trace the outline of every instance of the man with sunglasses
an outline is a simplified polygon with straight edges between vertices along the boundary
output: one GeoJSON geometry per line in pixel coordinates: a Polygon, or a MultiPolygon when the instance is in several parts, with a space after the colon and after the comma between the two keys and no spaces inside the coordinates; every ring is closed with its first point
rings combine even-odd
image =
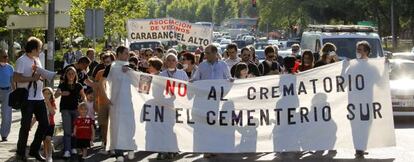
{"type": "Polygon", "coordinates": [[[14,87],[13,88],[14,84],[12,84],[12,79],[14,71],[13,67],[9,64],[8,56],[5,50],[1,49],[0,50],[0,79],[0,91],[1,113],[1,127],[0,131],[2,143],[3,142],[7,141],[7,138],[10,132],[12,117],[12,110],[10,106],[8,106],[8,98],[9,94],[14,87]]]}
{"type": "Polygon", "coordinates": [[[263,76],[270,75],[280,74],[280,73],[282,70],[280,65],[276,60],[276,53],[277,51],[271,46],[269,46],[264,49],[266,59],[260,63],[258,67],[260,72],[263,76]]]}

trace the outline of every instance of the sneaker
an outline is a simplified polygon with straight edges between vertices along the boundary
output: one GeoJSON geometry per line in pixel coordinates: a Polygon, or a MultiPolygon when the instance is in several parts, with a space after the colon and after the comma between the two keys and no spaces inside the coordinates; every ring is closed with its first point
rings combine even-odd
{"type": "Polygon", "coordinates": [[[167,155],[169,154],[166,153],[158,153],[157,158],[155,159],[160,160],[166,160],[167,159],[167,155]]]}
{"type": "Polygon", "coordinates": [[[70,158],[71,157],[71,153],[69,151],[65,151],[63,157],[66,158],[70,158]]]}
{"type": "Polygon", "coordinates": [[[72,154],[77,154],[77,150],[76,149],[72,149],[72,154]]]}
{"type": "Polygon", "coordinates": [[[124,162],[124,157],[122,156],[120,156],[116,158],[116,162],[124,162]]]}
{"type": "Polygon", "coordinates": [[[7,142],[8,141],[7,137],[2,137],[2,142],[7,142]]]}
{"type": "Polygon", "coordinates": [[[128,154],[128,159],[131,160],[135,158],[135,152],[133,151],[129,151],[128,154]]]}
{"type": "Polygon", "coordinates": [[[368,154],[369,153],[362,150],[356,150],[355,157],[357,159],[364,159],[366,154],[367,156],[368,154]]]}

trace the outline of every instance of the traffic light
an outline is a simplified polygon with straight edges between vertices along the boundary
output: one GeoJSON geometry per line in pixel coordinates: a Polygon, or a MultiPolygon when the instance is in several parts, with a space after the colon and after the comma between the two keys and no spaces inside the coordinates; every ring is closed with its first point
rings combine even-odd
{"type": "Polygon", "coordinates": [[[251,3],[252,1],[252,7],[256,7],[256,0],[252,0],[251,3]]]}

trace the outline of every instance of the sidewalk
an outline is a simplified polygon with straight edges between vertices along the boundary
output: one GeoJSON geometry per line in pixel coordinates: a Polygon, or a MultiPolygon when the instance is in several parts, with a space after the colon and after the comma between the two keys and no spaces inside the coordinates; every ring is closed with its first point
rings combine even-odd
{"type": "MultiPolygon", "coordinates": [[[[17,146],[18,137],[20,126],[21,115],[20,111],[13,110],[12,117],[12,122],[10,134],[9,134],[7,142],[0,142],[0,161],[11,161],[9,162],[15,161],[16,146],[17,146]]],[[[59,148],[62,143],[62,139],[63,131],[61,125],[61,115],[59,111],[57,111],[55,117],[56,126],[55,129],[55,135],[54,140],[53,138],[55,148],[59,148]]],[[[29,134],[27,146],[31,146],[30,145],[34,137],[35,132],[37,128],[37,122],[32,128],[29,134]]],[[[35,161],[35,159],[33,158],[29,158],[28,161],[35,161]]],[[[28,151],[25,152],[28,153],[28,151]]]]}

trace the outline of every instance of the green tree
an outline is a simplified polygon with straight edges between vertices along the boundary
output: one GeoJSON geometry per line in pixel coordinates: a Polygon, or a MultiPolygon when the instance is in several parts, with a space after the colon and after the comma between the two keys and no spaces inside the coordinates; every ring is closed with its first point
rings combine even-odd
{"type": "Polygon", "coordinates": [[[211,0],[204,0],[206,1],[201,1],[201,2],[198,6],[195,14],[197,18],[197,21],[203,21],[212,22],[212,14],[213,10],[212,5],[211,5],[213,1],[211,0]]]}
{"type": "Polygon", "coordinates": [[[237,11],[238,13],[237,5],[237,1],[231,0],[215,0],[214,4],[213,19],[215,24],[220,24],[226,19],[234,18],[237,17],[237,11]]]}
{"type": "Polygon", "coordinates": [[[148,16],[148,9],[144,1],[145,0],[116,1],[118,0],[93,0],[89,1],[79,0],[72,0],[72,6],[77,6],[71,8],[70,12],[71,18],[71,26],[68,28],[58,30],[59,35],[63,38],[73,38],[78,36],[82,36],[84,33],[85,14],[85,10],[89,8],[100,8],[104,9],[104,31],[107,38],[111,40],[114,35],[124,38],[126,37],[126,20],[133,18],[144,18],[148,16]]]}
{"type": "Polygon", "coordinates": [[[186,20],[192,22],[194,22],[196,19],[195,12],[197,8],[198,3],[197,1],[189,0],[173,0],[172,3],[167,6],[167,16],[170,17],[176,18],[182,20],[186,20]]]}

